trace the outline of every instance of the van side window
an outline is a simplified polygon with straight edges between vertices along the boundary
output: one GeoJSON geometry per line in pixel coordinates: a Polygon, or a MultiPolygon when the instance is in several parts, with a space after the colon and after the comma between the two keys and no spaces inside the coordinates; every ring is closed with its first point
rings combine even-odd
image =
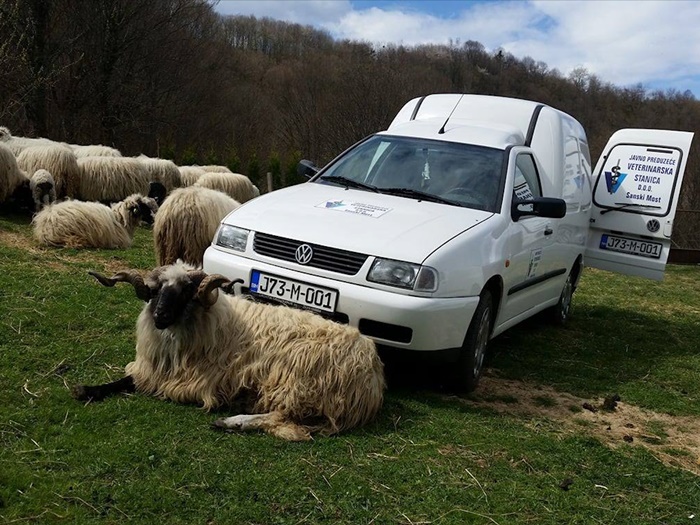
{"type": "Polygon", "coordinates": [[[530,154],[519,154],[516,160],[514,187],[515,198],[520,199],[529,199],[542,196],[541,188],[534,160],[530,154]]]}

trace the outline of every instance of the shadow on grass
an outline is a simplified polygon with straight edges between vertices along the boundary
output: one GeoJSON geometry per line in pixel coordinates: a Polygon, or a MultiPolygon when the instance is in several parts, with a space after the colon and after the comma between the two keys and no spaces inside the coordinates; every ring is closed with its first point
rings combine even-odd
{"type": "MultiPolygon", "coordinates": [[[[570,322],[564,327],[550,326],[541,316],[536,316],[503,333],[490,342],[487,364],[491,373],[505,378],[544,384],[578,395],[605,395],[618,390],[626,384],[647,381],[661,383],[675,381],[672,371],[680,361],[691,369],[699,369],[700,363],[692,334],[697,328],[692,319],[645,313],[613,305],[580,307],[576,310],[570,322]]],[[[399,352],[383,352],[383,356],[390,390],[408,392],[424,390],[435,392],[445,392],[444,378],[449,364],[437,362],[428,355],[403,355],[399,352]]]]}

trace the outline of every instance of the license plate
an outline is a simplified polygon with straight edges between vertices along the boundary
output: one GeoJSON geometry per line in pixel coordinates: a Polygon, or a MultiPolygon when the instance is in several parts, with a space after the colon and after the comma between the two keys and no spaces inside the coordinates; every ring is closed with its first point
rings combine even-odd
{"type": "Polygon", "coordinates": [[[650,258],[660,258],[662,250],[662,243],[651,242],[603,234],[600,243],[600,248],[650,258]]]}
{"type": "Polygon", "coordinates": [[[276,299],[283,302],[289,302],[309,308],[331,313],[335,312],[338,295],[338,291],[258,271],[253,269],[251,276],[250,293],[276,299]]]}

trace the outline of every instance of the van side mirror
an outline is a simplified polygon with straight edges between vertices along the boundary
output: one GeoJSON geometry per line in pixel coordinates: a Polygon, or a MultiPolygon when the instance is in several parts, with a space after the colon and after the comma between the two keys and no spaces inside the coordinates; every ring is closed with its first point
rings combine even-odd
{"type": "Polygon", "coordinates": [[[319,170],[312,161],[304,159],[300,161],[297,167],[297,175],[303,176],[307,178],[311,178],[318,173],[319,170]]]}
{"type": "Polygon", "coordinates": [[[523,216],[535,216],[551,218],[563,218],[566,214],[566,203],[563,199],[546,197],[537,197],[530,199],[513,199],[511,207],[511,217],[515,223],[523,216]]]}

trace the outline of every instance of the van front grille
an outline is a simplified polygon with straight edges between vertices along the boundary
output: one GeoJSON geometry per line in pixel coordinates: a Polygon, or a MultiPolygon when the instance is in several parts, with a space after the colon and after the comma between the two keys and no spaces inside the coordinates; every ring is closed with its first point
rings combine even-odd
{"type": "Polygon", "coordinates": [[[313,249],[313,257],[305,266],[313,267],[347,275],[353,275],[357,273],[367,259],[367,255],[318,245],[302,241],[284,238],[257,232],[254,234],[253,247],[254,251],[262,255],[290,262],[298,263],[295,256],[297,248],[305,243],[313,249]]]}

